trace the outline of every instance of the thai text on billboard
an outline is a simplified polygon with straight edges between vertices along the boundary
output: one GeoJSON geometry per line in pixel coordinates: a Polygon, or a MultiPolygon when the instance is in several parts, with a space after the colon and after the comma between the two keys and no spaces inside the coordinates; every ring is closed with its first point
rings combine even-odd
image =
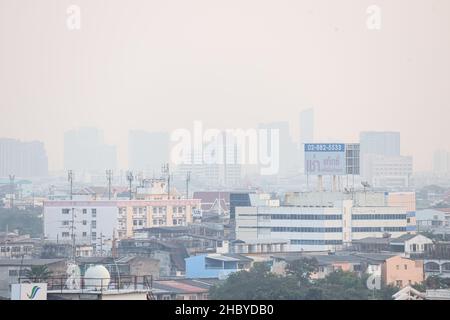
{"type": "Polygon", "coordinates": [[[316,143],[318,144],[305,144],[305,173],[309,175],[345,175],[346,173],[345,144],[328,143],[324,144],[316,143]]]}

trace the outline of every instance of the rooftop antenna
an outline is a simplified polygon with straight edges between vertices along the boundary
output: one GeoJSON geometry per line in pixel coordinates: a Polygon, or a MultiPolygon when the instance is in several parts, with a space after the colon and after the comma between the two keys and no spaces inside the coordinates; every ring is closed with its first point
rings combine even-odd
{"type": "Polygon", "coordinates": [[[170,199],[170,172],[169,163],[167,163],[162,166],[162,171],[163,175],[167,175],[168,194],[168,199],[170,199]]]}
{"type": "Polygon", "coordinates": [[[68,172],[68,180],[70,184],[70,200],[73,200],[73,172],[74,171],[70,170],[68,172]]]}
{"type": "Polygon", "coordinates": [[[106,175],[108,182],[108,197],[110,201],[111,199],[111,187],[112,181],[113,171],[109,169],[110,170],[106,170],[106,175]]]}
{"type": "Polygon", "coordinates": [[[370,184],[366,181],[362,181],[361,183],[363,187],[365,198],[365,202],[366,200],[366,188],[370,188],[370,184]]]}
{"type": "Polygon", "coordinates": [[[127,180],[129,183],[129,199],[132,200],[132,183],[134,179],[133,173],[130,171],[128,171],[127,174],[127,180]]]}
{"type": "Polygon", "coordinates": [[[14,201],[15,185],[14,181],[15,179],[15,175],[11,174],[9,175],[10,185],[10,209],[13,209],[14,205],[14,201]]]}
{"type": "Polygon", "coordinates": [[[186,199],[189,199],[189,189],[190,177],[190,173],[192,172],[188,171],[186,177],[186,199]]]}

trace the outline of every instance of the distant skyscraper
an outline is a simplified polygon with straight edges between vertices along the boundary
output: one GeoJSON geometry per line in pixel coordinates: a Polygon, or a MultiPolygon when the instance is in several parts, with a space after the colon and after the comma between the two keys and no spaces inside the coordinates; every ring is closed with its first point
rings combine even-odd
{"type": "Polygon", "coordinates": [[[295,146],[291,138],[289,127],[289,123],[284,121],[279,122],[263,123],[258,126],[259,129],[263,129],[272,130],[272,129],[279,130],[279,174],[284,175],[289,173],[298,168],[298,157],[295,146]]]}
{"type": "Polygon", "coordinates": [[[0,141],[0,176],[5,177],[12,174],[18,177],[33,177],[48,176],[48,158],[43,143],[38,141],[27,142],[23,142],[13,139],[2,139],[0,141]]]}
{"type": "Polygon", "coordinates": [[[413,171],[413,159],[409,156],[402,156],[400,153],[400,132],[360,132],[361,176],[375,187],[406,187],[410,186],[410,177],[413,171]]]}
{"type": "Polygon", "coordinates": [[[107,169],[111,169],[115,170],[117,167],[117,152],[115,146],[105,144],[104,141],[102,132],[95,128],[90,128],[84,127],[66,132],[64,138],[64,166],[66,170],[73,170],[81,172],[95,173],[99,173],[107,169]]]}
{"type": "Polygon", "coordinates": [[[299,160],[302,172],[304,168],[304,143],[314,143],[314,109],[310,108],[300,112],[300,128],[299,151],[299,155],[300,159],[299,160]]]}
{"type": "Polygon", "coordinates": [[[439,174],[444,174],[449,172],[450,170],[450,158],[449,153],[445,150],[436,150],[433,155],[433,172],[439,174]]]}
{"type": "Polygon", "coordinates": [[[138,130],[129,132],[129,167],[133,170],[142,171],[153,176],[153,173],[158,176],[161,172],[161,165],[169,162],[169,153],[170,137],[167,132],[149,132],[138,130]]]}
{"type": "Polygon", "coordinates": [[[400,156],[400,132],[360,132],[360,141],[361,155],[369,154],[373,154],[387,156],[400,156]]]}
{"type": "Polygon", "coordinates": [[[188,163],[182,163],[176,166],[175,175],[178,179],[184,179],[188,171],[193,179],[198,183],[208,187],[214,186],[219,187],[234,187],[239,186],[241,182],[242,166],[240,162],[241,152],[236,140],[231,136],[227,136],[223,131],[216,142],[203,143],[203,153],[199,154],[197,150],[191,150],[185,159],[188,163]]]}

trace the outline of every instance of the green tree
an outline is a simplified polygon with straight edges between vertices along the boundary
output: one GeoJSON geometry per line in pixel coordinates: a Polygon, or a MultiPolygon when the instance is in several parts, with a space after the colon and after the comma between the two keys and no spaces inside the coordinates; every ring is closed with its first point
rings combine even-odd
{"type": "Polygon", "coordinates": [[[323,279],[318,280],[314,282],[314,286],[316,289],[321,291],[321,298],[325,300],[367,300],[372,292],[366,287],[366,276],[362,277],[353,272],[343,271],[339,269],[332,272],[323,279]]]}
{"type": "Polygon", "coordinates": [[[43,232],[43,228],[42,209],[31,208],[24,210],[12,209],[8,209],[0,208],[0,231],[6,231],[7,228],[10,231],[17,229],[19,230],[20,234],[29,234],[33,237],[37,237],[41,236],[43,232]]]}
{"type": "Polygon", "coordinates": [[[318,262],[316,258],[305,257],[300,259],[292,261],[293,262],[288,263],[285,269],[286,276],[291,276],[296,279],[300,286],[307,286],[310,282],[311,275],[318,270],[318,262]]]}
{"type": "Polygon", "coordinates": [[[402,288],[392,285],[382,285],[381,289],[379,290],[375,290],[375,298],[378,300],[393,300],[392,296],[402,288]]]}
{"type": "Polygon", "coordinates": [[[32,265],[30,269],[25,270],[25,277],[31,281],[34,282],[45,282],[52,274],[52,273],[45,264],[41,266],[33,266],[32,265]]]}
{"type": "Polygon", "coordinates": [[[448,278],[444,278],[437,276],[431,276],[427,278],[424,283],[425,289],[446,289],[450,288],[450,279],[448,278]]]}
{"type": "Polygon", "coordinates": [[[227,279],[223,283],[211,288],[210,293],[211,299],[220,300],[228,299],[245,300],[272,300],[276,299],[289,300],[301,298],[301,293],[296,283],[289,278],[280,276],[270,272],[270,268],[264,263],[255,263],[253,267],[248,271],[242,271],[230,274],[227,279]]]}

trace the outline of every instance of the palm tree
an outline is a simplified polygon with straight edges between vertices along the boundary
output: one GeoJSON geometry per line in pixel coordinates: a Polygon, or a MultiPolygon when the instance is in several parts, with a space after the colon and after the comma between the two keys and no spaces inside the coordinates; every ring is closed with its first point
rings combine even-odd
{"type": "Polygon", "coordinates": [[[52,273],[45,264],[41,266],[33,266],[32,265],[30,269],[25,270],[25,277],[29,279],[30,281],[35,282],[45,282],[52,274],[52,273]]]}

